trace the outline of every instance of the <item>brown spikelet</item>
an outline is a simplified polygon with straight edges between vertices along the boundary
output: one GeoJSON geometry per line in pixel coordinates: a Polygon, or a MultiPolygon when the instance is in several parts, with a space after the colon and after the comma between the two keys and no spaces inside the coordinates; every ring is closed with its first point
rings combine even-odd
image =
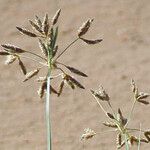
{"type": "Polygon", "coordinates": [[[2,44],[1,46],[7,51],[13,53],[24,53],[26,51],[16,46],[9,44],[2,44]]]}
{"type": "Polygon", "coordinates": [[[107,116],[111,119],[115,119],[113,115],[111,113],[107,113],[107,116]]]}
{"type": "Polygon", "coordinates": [[[42,27],[42,23],[40,19],[36,14],[35,17],[35,21],[37,25],[38,25],[41,30],[42,27]]]}
{"type": "Polygon", "coordinates": [[[44,95],[44,94],[46,87],[47,83],[45,82],[43,82],[41,86],[39,88],[37,92],[41,99],[44,95]]]}
{"type": "Polygon", "coordinates": [[[108,127],[117,128],[117,125],[113,123],[107,122],[103,122],[103,126],[104,125],[108,127]]]}
{"type": "Polygon", "coordinates": [[[94,90],[96,91],[92,90],[91,91],[91,92],[94,96],[100,100],[105,101],[109,101],[110,100],[109,96],[106,92],[102,86],[100,86],[98,91],[94,90]]]}
{"type": "Polygon", "coordinates": [[[65,79],[67,80],[65,80],[68,85],[73,89],[75,89],[75,85],[69,80],[65,79]]]}
{"type": "Polygon", "coordinates": [[[51,85],[50,87],[50,93],[53,93],[58,95],[58,93],[51,85]]]}
{"type": "Polygon", "coordinates": [[[16,27],[21,33],[26,35],[30,37],[39,37],[37,35],[30,31],[24,28],[16,27]]]}
{"type": "Polygon", "coordinates": [[[0,55],[9,55],[9,53],[4,51],[0,51],[0,55]]]}
{"type": "Polygon", "coordinates": [[[43,32],[39,26],[35,23],[33,21],[29,20],[30,23],[32,27],[35,31],[40,33],[43,34],[43,32]]]}
{"type": "Polygon", "coordinates": [[[27,72],[27,71],[25,66],[21,60],[22,59],[18,58],[20,69],[21,67],[21,71],[22,71],[25,76],[27,72]]]}
{"type": "Polygon", "coordinates": [[[121,146],[122,143],[122,139],[121,134],[117,134],[116,142],[117,146],[117,148],[121,146]]]}
{"type": "Polygon", "coordinates": [[[52,21],[51,21],[53,26],[54,25],[57,23],[57,22],[60,15],[61,9],[57,10],[57,11],[52,19],[52,21]]]}
{"type": "Polygon", "coordinates": [[[40,38],[39,40],[39,46],[43,54],[47,57],[48,53],[46,48],[44,44],[40,38]]]}
{"type": "Polygon", "coordinates": [[[18,58],[16,56],[12,55],[8,55],[6,60],[5,63],[7,65],[11,64],[18,58]]]}
{"type": "Polygon", "coordinates": [[[119,116],[120,114],[120,118],[124,118],[123,117],[122,113],[119,107],[118,112],[119,116]]]}
{"type": "Polygon", "coordinates": [[[131,145],[138,144],[139,140],[137,137],[133,136],[132,137],[131,135],[130,140],[131,145]]]}
{"type": "Polygon", "coordinates": [[[147,101],[143,100],[139,100],[137,101],[143,104],[148,105],[150,103],[147,101]]]}
{"type": "Polygon", "coordinates": [[[45,14],[42,24],[42,29],[43,33],[47,36],[49,29],[49,23],[48,14],[45,14]]]}
{"type": "Polygon", "coordinates": [[[58,98],[60,96],[63,90],[64,85],[64,81],[62,81],[60,85],[58,93],[58,98]]]}
{"type": "Polygon", "coordinates": [[[125,144],[125,142],[122,142],[120,146],[118,145],[117,144],[117,149],[121,149],[125,144]]]}
{"type": "Polygon", "coordinates": [[[150,141],[150,131],[148,131],[144,132],[144,134],[145,136],[149,143],[150,141]]]}
{"type": "Polygon", "coordinates": [[[147,143],[149,143],[149,141],[145,139],[140,139],[140,142],[147,143]]]}
{"type": "Polygon", "coordinates": [[[75,79],[72,77],[68,75],[67,76],[67,77],[73,84],[82,89],[85,89],[85,87],[75,79]]]}
{"type": "Polygon", "coordinates": [[[36,69],[26,74],[26,78],[22,81],[24,82],[30,79],[34,76],[38,74],[39,70],[40,69],[36,69]]]}
{"type": "Polygon", "coordinates": [[[149,94],[148,93],[140,92],[138,95],[137,100],[145,99],[149,97],[149,94]]]}
{"type": "Polygon", "coordinates": [[[127,123],[127,119],[123,117],[122,113],[119,107],[118,111],[119,117],[119,122],[123,125],[125,125],[127,123]]]}
{"type": "Polygon", "coordinates": [[[78,34],[79,38],[80,37],[84,35],[85,33],[86,35],[86,33],[89,29],[91,25],[91,24],[93,21],[93,19],[88,19],[85,23],[84,22],[80,28],[79,27],[78,34]]]}
{"type": "Polygon", "coordinates": [[[97,44],[101,42],[102,40],[103,39],[90,40],[82,38],[80,38],[81,40],[88,44],[97,44]]]}
{"type": "Polygon", "coordinates": [[[88,77],[86,74],[80,71],[79,70],[69,66],[65,65],[65,67],[69,69],[71,72],[84,77],[88,77]]]}

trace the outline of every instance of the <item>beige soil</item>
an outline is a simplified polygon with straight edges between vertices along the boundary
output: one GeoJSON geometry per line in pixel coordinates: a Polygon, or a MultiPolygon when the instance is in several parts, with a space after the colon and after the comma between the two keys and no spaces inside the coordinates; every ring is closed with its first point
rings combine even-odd
{"type": "MultiPolygon", "coordinates": [[[[0,0],[0,43],[12,43],[21,47],[40,52],[34,39],[29,39],[19,34],[15,28],[16,25],[27,27],[29,26],[27,19],[33,19],[35,14],[42,17],[46,11],[52,17],[57,8],[62,8],[62,13],[60,21],[60,37],[59,35],[60,50],[63,48],[76,37],[78,27],[88,18],[94,18],[95,20],[90,31],[86,37],[94,39],[98,37],[104,39],[101,44],[94,46],[89,46],[80,41],[67,52],[61,60],[65,63],[81,69],[89,75],[88,79],[78,78],[87,88],[86,90],[77,90],[73,91],[67,87],[61,97],[52,96],[51,106],[53,137],[53,150],[83,150],[83,144],[80,140],[80,136],[85,128],[89,127],[98,132],[110,130],[101,124],[106,118],[95,102],[89,92],[89,88],[96,88],[101,84],[105,87],[110,95],[113,105],[116,110],[120,107],[126,117],[131,107],[132,97],[130,89],[130,79],[134,78],[142,91],[150,92],[150,0],[61,0],[0,0]]],[[[46,138],[44,106],[44,100],[40,100],[36,92],[38,85],[34,80],[24,83],[21,82],[24,78],[19,69],[17,63],[7,66],[3,64],[4,58],[0,57],[0,110],[0,150],[46,150],[46,138]]],[[[84,150],[115,150],[116,135],[112,132],[105,134],[99,134],[94,138],[84,143],[84,150]]],[[[145,106],[139,104],[133,116],[135,116],[130,125],[139,128],[141,122],[143,128],[150,128],[150,113],[149,106],[145,106]]],[[[28,70],[35,68],[33,63],[23,60],[28,67],[28,70]]],[[[141,150],[148,150],[150,145],[143,144],[141,150]]]]}

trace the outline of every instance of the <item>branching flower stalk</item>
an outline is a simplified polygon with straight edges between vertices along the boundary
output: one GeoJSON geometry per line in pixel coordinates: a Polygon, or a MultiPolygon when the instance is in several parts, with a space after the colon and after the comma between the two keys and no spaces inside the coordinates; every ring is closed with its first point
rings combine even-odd
{"type": "Polygon", "coordinates": [[[4,62],[8,65],[13,63],[17,60],[22,72],[25,76],[25,79],[22,81],[25,82],[34,77],[38,75],[41,70],[46,69],[47,73],[46,75],[42,77],[38,77],[37,82],[41,84],[37,92],[41,99],[42,97],[43,99],[45,92],[46,94],[46,108],[45,106],[46,112],[46,117],[47,139],[47,150],[52,150],[52,140],[51,129],[50,106],[50,101],[51,93],[55,93],[58,97],[62,94],[64,87],[64,85],[68,85],[71,89],[75,89],[76,87],[81,89],[85,89],[85,87],[71,75],[67,72],[69,71],[74,74],[84,77],[87,77],[87,75],[81,71],[75,68],[58,61],[59,58],[74,44],[79,40],[80,40],[88,44],[95,44],[99,43],[103,40],[102,39],[90,40],[82,37],[86,34],[90,27],[93,21],[93,19],[89,19],[85,22],[82,25],[79,29],[77,33],[77,36],[73,42],[72,42],[63,50],[59,52],[59,48],[57,44],[58,31],[58,27],[57,23],[60,15],[61,10],[59,9],[55,14],[53,18],[49,21],[48,13],[44,15],[43,21],[37,16],[35,16],[35,21],[29,20],[29,22],[33,30],[34,31],[30,31],[24,28],[19,27],[15,27],[19,30],[20,33],[29,37],[38,39],[38,43],[42,53],[42,56],[36,52],[31,51],[15,46],[11,44],[4,44],[0,45],[2,46],[3,50],[0,51],[0,55],[5,56],[7,56],[6,62],[4,62]],[[39,64],[40,66],[37,68],[33,70],[28,72],[28,71],[22,60],[23,59],[27,59],[39,64]],[[55,81],[54,79],[60,77],[61,79],[58,89],[54,88],[51,83],[55,81]],[[58,71],[58,75],[53,75],[53,70],[58,71]],[[65,70],[67,69],[68,71],[65,70]]]}
{"type": "MultiPolygon", "coordinates": [[[[137,144],[139,150],[141,143],[150,143],[150,131],[148,130],[142,130],[140,124],[140,129],[132,128],[128,127],[129,121],[131,121],[131,117],[133,114],[133,113],[135,106],[136,103],[140,103],[148,106],[149,102],[145,100],[145,99],[149,97],[149,94],[144,92],[139,92],[138,88],[135,83],[134,80],[131,80],[131,88],[134,95],[134,99],[132,107],[130,112],[129,113],[128,118],[126,118],[124,117],[120,108],[118,108],[118,112],[116,114],[114,111],[111,104],[110,99],[110,98],[107,93],[102,86],[97,90],[91,90],[91,92],[94,97],[94,98],[106,116],[109,120],[109,121],[102,123],[107,127],[115,129],[113,131],[117,133],[117,141],[116,139],[117,149],[118,149],[122,148],[125,144],[126,150],[128,150],[131,148],[129,147],[133,145],[133,144],[137,144]],[[107,102],[109,107],[112,112],[112,114],[103,107],[102,103],[107,102]],[[134,134],[133,136],[133,132],[140,132],[139,137],[136,137],[134,134]],[[144,138],[142,137],[141,137],[143,133],[144,138]]],[[[82,139],[86,140],[95,136],[97,133],[91,129],[87,131],[92,131],[90,133],[91,137],[87,136],[87,138],[85,135],[87,132],[82,135],[82,139]]],[[[89,132],[88,133],[87,135],[89,135],[89,132]]]]}

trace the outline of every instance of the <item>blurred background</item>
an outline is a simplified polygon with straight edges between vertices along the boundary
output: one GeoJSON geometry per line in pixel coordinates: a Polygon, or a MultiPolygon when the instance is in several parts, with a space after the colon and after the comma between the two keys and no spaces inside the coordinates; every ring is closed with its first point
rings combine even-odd
{"type": "MultiPolygon", "coordinates": [[[[34,19],[35,14],[42,18],[46,12],[51,18],[60,7],[62,11],[59,23],[59,50],[63,49],[67,45],[76,38],[78,28],[89,18],[94,18],[94,21],[89,32],[85,37],[92,39],[103,38],[103,42],[97,45],[90,46],[80,41],[69,50],[64,55],[60,60],[65,63],[78,68],[88,74],[89,77],[85,79],[81,77],[79,79],[85,86],[87,90],[77,90],[73,91],[67,86],[59,99],[53,94],[51,104],[53,139],[53,150],[109,150],[107,149],[115,150],[116,134],[111,132],[104,134],[99,134],[92,139],[84,142],[79,141],[84,129],[88,127],[98,132],[110,130],[103,126],[101,122],[106,121],[104,115],[91,95],[88,89],[97,89],[101,83],[110,95],[114,109],[121,108],[125,116],[127,116],[132,104],[132,93],[130,87],[130,81],[133,77],[140,89],[146,92],[150,92],[150,12],[150,1],[148,0],[75,0],[0,0],[0,10],[1,14],[0,21],[0,44],[9,43],[31,50],[40,52],[39,48],[36,40],[20,35],[15,28],[17,26],[29,28],[28,19],[34,19]]],[[[38,85],[34,79],[22,84],[24,77],[20,71],[17,62],[9,66],[4,65],[5,57],[0,57],[0,146],[0,150],[46,150],[46,138],[44,100],[40,100],[37,94],[38,85]]],[[[138,128],[142,122],[142,128],[146,129],[150,127],[150,116],[149,106],[144,106],[139,103],[136,107],[132,121],[129,126],[138,128]]],[[[24,61],[29,70],[33,70],[34,66],[32,62],[25,60],[24,61]]],[[[148,150],[150,145],[144,143],[140,150],[148,150]]],[[[135,146],[131,149],[137,149],[135,146]]]]}

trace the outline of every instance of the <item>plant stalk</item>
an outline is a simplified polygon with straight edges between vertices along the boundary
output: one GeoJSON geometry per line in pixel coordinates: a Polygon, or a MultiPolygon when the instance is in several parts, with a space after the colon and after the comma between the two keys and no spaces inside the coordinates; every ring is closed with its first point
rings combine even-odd
{"type": "Polygon", "coordinates": [[[52,142],[51,137],[52,139],[51,134],[52,136],[51,129],[51,123],[50,108],[50,86],[51,82],[50,84],[51,69],[51,56],[49,52],[48,53],[48,71],[47,82],[47,86],[46,101],[46,121],[47,135],[47,150],[52,150],[52,142]]]}

